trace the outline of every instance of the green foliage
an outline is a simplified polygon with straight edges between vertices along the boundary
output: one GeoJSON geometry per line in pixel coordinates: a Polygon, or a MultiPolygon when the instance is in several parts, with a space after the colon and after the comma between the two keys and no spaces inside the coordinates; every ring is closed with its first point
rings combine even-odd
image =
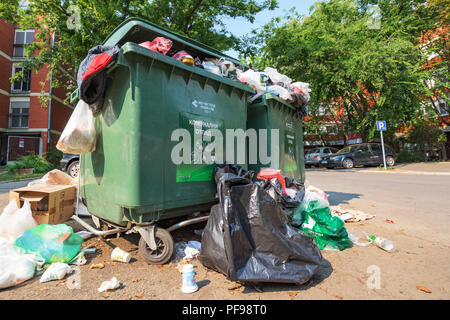
{"type": "MultiPolygon", "coordinates": [[[[265,62],[271,62],[280,71],[295,79],[310,83],[312,88],[312,99],[309,107],[314,119],[314,115],[321,105],[331,107],[336,101],[342,108],[346,115],[342,122],[342,132],[346,134],[353,132],[361,133],[365,142],[376,136],[376,120],[386,120],[390,131],[394,132],[403,125],[411,122],[415,123],[423,113],[423,97],[433,96],[433,91],[425,84],[438,72],[443,72],[448,77],[448,69],[430,69],[424,67],[435,46],[421,47],[420,38],[425,32],[434,30],[440,25],[441,13],[436,7],[426,5],[425,1],[415,0],[331,0],[318,2],[310,10],[310,16],[302,16],[292,11],[284,17],[275,19],[258,32],[253,32],[247,39],[254,46],[247,46],[242,58],[259,63],[258,67],[264,67],[265,62]],[[376,17],[371,9],[371,4],[376,4],[379,9],[380,25],[374,28],[370,22],[376,17]]],[[[331,121],[337,121],[336,117],[331,121]]]]}
{"type": "Polygon", "coordinates": [[[20,169],[34,168],[34,173],[45,173],[55,168],[54,167],[53,164],[48,161],[44,158],[37,155],[30,155],[24,156],[20,158],[13,164],[7,166],[8,173],[13,173],[20,169]]]}
{"type": "Polygon", "coordinates": [[[425,155],[423,152],[404,150],[402,150],[397,156],[397,163],[404,163],[421,162],[425,161],[425,155]]]}
{"type": "MultiPolygon", "coordinates": [[[[29,1],[29,6],[27,10],[19,9],[19,0],[0,2],[0,18],[12,23],[17,22],[21,29],[38,29],[36,36],[39,40],[26,48],[27,57],[33,57],[28,61],[23,63],[25,68],[38,70],[46,64],[50,64],[55,87],[64,86],[69,95],[76,86],[76,74],[78,66],[91,47],[102,44],[105,38],[121,23],[128,18],[133,17],[142,18],[192,38],[220,50],[226,50],[233,47],[238,43],[238,39],[227,30],[227,26],[222,21],[222,17],[241,18],[253,23],[256,14],[266,9],[273,10],[278,6],[277,0],[226,0],[222,1],[208,0],[118,0],[114,1],[94,0],[37,0],[29,1]],[[52,35],[55,31],[57,41],[52,49],[52,35]]],[[[41,102],[46,105],[45,101],[41,102]]]]}
{"type": "Polygon", "coordinates": [[[46,156],[46,160],[49,162],[56,168],[60,166],[60,162],[64,154],[53,146],[50,146],[47,152],[46,156]]]}

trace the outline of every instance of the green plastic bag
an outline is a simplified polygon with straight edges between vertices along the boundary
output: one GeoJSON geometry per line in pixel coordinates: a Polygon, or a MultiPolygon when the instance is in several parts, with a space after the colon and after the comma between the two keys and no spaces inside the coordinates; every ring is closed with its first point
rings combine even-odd
{"type": "Polygon", "coordinates": [[[310,201],[305,209],[301,204],[294,213],[293,218],[297,226],[300,221],[299,215],[301,212],[301,219],[302,223],[300,229],[308,235],[312,237],[321,250],[326,249],[343,250],[352,246],[351,241],[349,240],[344,221],[338,217],[332,216],[329,207],[324,207],[320,205],[318,201],[310,201]]]}
{"type": "Polygon", "coordinates": [[[39,256],[45,259],[45,263],[61,262],[66,263],[70,262],[79,252],[83,241],[82,237],[74,233],[72,228],[64,224],[55,225],[41,224],[24,232],[24,233],[15,240],[15,245],[24,249],[28,253],[39,256]]]}

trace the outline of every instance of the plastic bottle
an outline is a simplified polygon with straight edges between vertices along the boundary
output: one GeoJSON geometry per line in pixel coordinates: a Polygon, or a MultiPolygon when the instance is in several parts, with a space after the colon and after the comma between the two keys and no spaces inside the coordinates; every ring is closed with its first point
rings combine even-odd
{"type": "Polygon", "coordinates": [[[198,286],[196,283],[195,276],[195,272],[192,264],[188,264],[183,266],[182,273],[182,286],[181,291],[184,293],[192,293],[198,290],[198,286]]]}
{"type": "Polygon", "coordinates": [[[382,249],[389,252],[393,252],[395,250],[394,243],[390,240],[381,237],[373,236],[375,235],[370,235],[369,237],[373,243],[382,249]]]}

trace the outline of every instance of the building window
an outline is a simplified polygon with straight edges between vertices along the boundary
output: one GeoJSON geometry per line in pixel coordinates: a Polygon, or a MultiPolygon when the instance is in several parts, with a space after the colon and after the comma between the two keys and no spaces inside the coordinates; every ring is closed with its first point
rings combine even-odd
{"type": "Polygon", "coordinates": [[[449,114],[449,106],[446,100],[442,99],[440,99],[436,102],[437,110],[441,116],[448,116],[449,114]]]}
{"type": "MultiPolygon", "coordinates": [[[[26,70],[28,71],[25,71],[22,79],[17,81],[12,82],[12,92],[28,92],[30,91],[31,83],[31,70],[26,70]]],[[[23,67],[15,65],[13,67],[13,71],[12,76],[14,76],[17,74],[22,72],[23,68],[23,67]]]]}
{"type": "Polygon", "coordinates": [[[29,101],[11,101],[10,108],[9,127],[12,128],[28,128],[29,122],[29,101]]]}
{"type": "Polygon", "coordinates": [[[34,37],[34,30],[16,30],[15,35],[14,48],[13,57],[25,57],[25,45],[33,43],[34,37]]]}

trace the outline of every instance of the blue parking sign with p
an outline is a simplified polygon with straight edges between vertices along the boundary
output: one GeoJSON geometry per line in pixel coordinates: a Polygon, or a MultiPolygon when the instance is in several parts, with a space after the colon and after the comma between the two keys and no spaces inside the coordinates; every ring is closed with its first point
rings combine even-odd
{"type": "Polygon", "coordinates": [[[376,122],[377,126],[377,130],[380,131],[386,131],[387,127],[386,126],[386,121],[378,121],[376,122]]]}

